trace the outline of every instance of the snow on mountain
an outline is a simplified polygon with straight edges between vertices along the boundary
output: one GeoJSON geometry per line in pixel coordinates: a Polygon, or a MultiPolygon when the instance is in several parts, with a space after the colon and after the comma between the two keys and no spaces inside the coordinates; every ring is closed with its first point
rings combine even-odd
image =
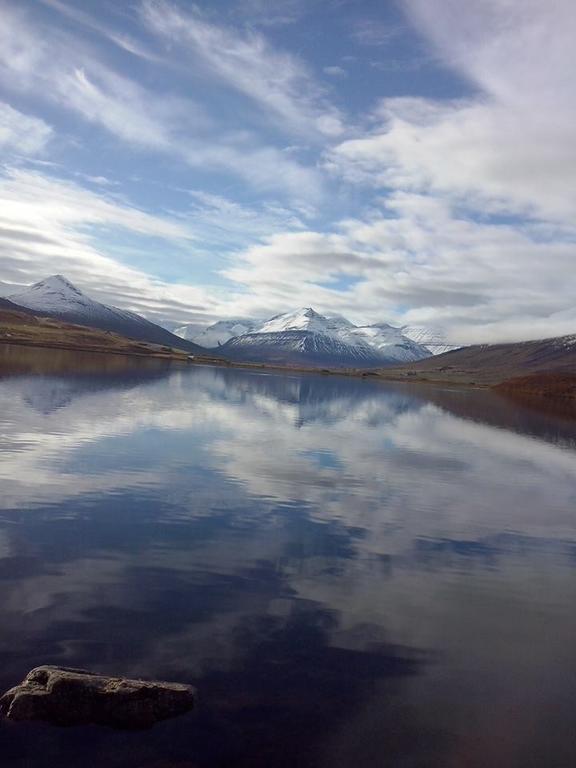
{"type": "Polygon", "coordinates": [[[576,348],[576,335],[567,335],[569,336],[559,337],[558,342],[559,345],[567,349],[571,349],[576,348]]]}
{"type": "Polygon", "coordinates": [[[40,315],[53,316],[72,322],[84,321],[85,326],[95,324],[87,321],[111,322],[120,320],[133,320],[138,317],[144,323],[148,322],[133,313],[108,306],[91,299],[64,277],[60,275],[56,275],[38,282],[22,292],[11,296],[12,301],[35,312],[40,315]]]}
{"type": "Polygon", "coordinates": [[[428,357],[430,353],[427,348],[404,335],[401,329],[382,323],[373,325],[353,327],[349,330],[350,339],[356,339],[362,342],[383,356],[404,362],[408,362],[428,357]]]}
{"type": "Polygon", "coordinates": [[[400,329],[403,335],[428,348],[433,355],[436,355],[457,349],[462,345],[455,345],[448,342],[444,333],[442,330],[421,326],[405,326],[400,329]]]}
{"type": "Polygon", "coordinates": [[[282,331],[304,330],[327,336],[354,349],[356,357],[365,358],[383,357],[388,360],[409,361],[421,359],[429,354],[427,350],[422,349],[418,344],[403,336],[401,330],[385,324],[366,326],[356,326],[345,318],[339,315],[328,317],[322,316],[311,308],[303,308],[287,314],[277,316],[258,328],[260,333],[268,333],[282,331]]]}
{"type": "Polygon", "coordinates": [[[200,323],[188,323],[181,326],[175,326],[172,331],[178,337],[186,340],[193,341],[194,337],[206,330],[206,324],[200,323]]]}
{"type": "Polygon", "coordinates": [[[248,333],[229,339],[221,348],[222,353],[237,359],[267,360],[316,363],[330,365],[358,365],[371,366],[419,360],[430,355],[429,350],[403,335],[400,330],[384,324],[375,326],[356,326],[341,316],[324,317],[310,307],[275,316],[248,333]]]}
{"type": "Polygon", "coordinates": [[[286,331],[303,330],[321,333],[327,333],[331,327],[338,328],[337,319],[333,318],[334,322],[316,312],[311,308],[301,308],[297,310],[283,314],[277,315],[264,323],[258,328],[258,333],[273,333],[286,331]]]}
{"type": "Polygon", "coordinates": [[[232,338],[238,336],[253,332],[260,323],[258,321],[242,319],[233,319],[229,320],[221,320],[207,327],[197,324],[188,324],[175,329],[174,334],[182,338],[186,339],[207,348],[215,348],[225,343],[232,338]]]}
{"type": "Polygon", "coordinates": [[[27,289],[10,297],[11,301],[34,312],[38,315],[52,317],[72,323],[115,332],[130,338],[193,351],[202,351],[195,345],[184,341],[168,331],[133,312],[112,307],[91,299],[62,275],[54,275],[39,282],[27,289]]]}

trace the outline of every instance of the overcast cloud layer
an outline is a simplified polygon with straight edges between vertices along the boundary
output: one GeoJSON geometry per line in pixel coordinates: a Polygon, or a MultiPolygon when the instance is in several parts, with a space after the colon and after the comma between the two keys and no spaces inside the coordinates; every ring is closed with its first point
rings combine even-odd
{"type": "Polygon", "coordinates": [[[573,41],[576,37],[576,6],[569,0],[479,0],[400,0],[399,4],[344,0],[223,0],[197,3],[147,0],[127,5],[99,0],[0,0],[0,293],[7,294],[50,274],[63,273],[97,299],[140,312],[156,322],[193,322],[226,316],[265,316],[304,305],[367,322],[427,324],[444,328],[454,342],[522,339],[576,332],[576,145],[573,138],[576,115],[573,41]]]}

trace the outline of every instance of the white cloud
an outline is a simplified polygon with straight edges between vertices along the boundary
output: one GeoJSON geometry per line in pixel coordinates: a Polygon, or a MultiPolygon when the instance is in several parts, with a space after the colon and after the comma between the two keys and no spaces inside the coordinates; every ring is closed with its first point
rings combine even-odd
{"type": "Polygon", "coordinates": [[[576,187],[574,180],[576,149],[572,140],[572,121],[555,114],[538,114],[539,107],[535,103],[532,110],[521,113],[503,105],[481,101],[440,104],[426,100],[401,98],[385,101],[378,112],[385,121],[384,129],[362,138],[347,141],[337,147],[330,157],[330,167],[352,181],[366,183],[375,187],[389,187],[447,193],[471,202],[476,199],[478,209],[505,210],[568,221],[576,215],[576,187]]]}
{"type": "Polygon", "coordinates": [[[247,206],[219,195],[204,192],[200,190],[193,190],[189,192],[193,202],[191,210],[186,212],[185,219],[193,228],[199,239],[226,249],[236,249],[241,245],[248,245],[261,238],[270,236],[278,231],[301,230],[305,228],[301,217],[298,212],[273,203],[267,203],[254,207],[247,206]]]}
{"type": "Polygon", "coordinates": [[[61,0],[38,0],[38,1],[76,23],[102,35],[117,46],[126,52],[144,59],[155,62],[161,59],[129,35],[120,33],[103,23],[80,8],[69,5],[61,0]]]}
{"type": "Polygon", "coordinates": [[[533,0],[511,0],[505,3],[494,0],[480,0],[472,7],[443,0],[406,0],[405,4],[422,32],[435,44],[438,56],[479,88],[478,95],[465,101],[437,101],[421,98],[384,99],[374,116],[378,127],[365,136],[342,143],[331,156],[333,166],[350,179],[375,185],[416,190],[432,190],[464,197],[477,196],[480,207],[487,204],[556,219],[572,220],[576,212],[576,147],[573,140],[573,127],[576,121],[576,96],[571,77],[573,65],[573,40],[576,33],[576,6],[568,0],[558,0],[546,5],[533,0]]]}
{"type": "Polygon", "coordinates": [[[389,45],[390,41],[397,37],[400,31],[399,27],[391,24],[386,24],[376,19],[365,18],[363,19],[358,19],[353,25],[351,36],[354,41],[360,45],[374,47],[389,45]]]}
{"type": "Polygon", "coordinates": [[[143,17],[149,28],[171,42],[179,45],[198,61],[213,76],[257,104],[281,129],[310,136],[316,135],[334,137],[344,132],[342,117],[337,109],[331,105],[324,90],[314,79],[305,64],[294,55],[274,49],[263,36],[254,32],[243,32],[210,23],[197,11],[185,13],[164,0],[145,0],[142,6],[143,17]]]}
{"type": "Polygon", "coordinates": [[[285,26],[297,22],[310,10],[311,5],[308,0],[240,0],[230,10],[238,19],[247,20],[252,24],[267,27],[285,26]]]}
{"type": "Polygon", "coordinates": [[[104,64],[92,47],[79,43],[76,38],[48,27],[39,27],[31,17],[5,2],[2,8],[4,24],[0,28],[0,80],[6,88],[31,95],[40,100],[47,100],[81,115],[84,120],[102,127],[137,150],[151,150],[172,155],[192,167],[234,173],[262,192],[287,194],[298,199],[317,200],[321,193],[321,180],[316,170],[302,165],[276,147],[261,144],[255,136],[247,132],[233,132],[215,124],[200,105],[189,99],[168,94],[153,92],[104,64]]]}
{"type": "Polygon", "coordinates": [[[47,123],[42,120],[22,113],[5,103],[0,102],[0,148],[23,154],[35,154],[43,151],[53,135],[53,130],[47,123]]]}
{"type": "Polygon", "coordinates": [[[564,101],[569,109],[574,108],[574,92],[571,66],[573,59],[573,42],[576,31],[576,9],[571,0],[554,0],[544,3],[537,0],[477,0],[474,4],[465,6],[448,0],[404,0],[404,4],[412,20],[432,43],[441,59],[474,82],[484,91],[503,104],[532,106],[535,101],[556,108],[564,101]]]}
{"type": "Polygon", "coordinates": [[[328,75],[332,77],[347,77],[347,70],[339,66],[335,65],[330,66],[326,66],[323,68],[323,72],[328,75]]]}
{"type": "Polygon", "coordinates": [[[321,285],[342,274],[354,274],[362,270],[364,260],[369,261],[369,257],[362,253],[355,253],[349,240],[341,235],[305,231],[272,235],[262,244],[253,246],[238,255],[234,265],[223,272],[227,278],[244,286],[246,293],[236,297],[239,316],[270,315],[279,309],[285,311],[296,306],[313,305],[322,309],[340,310],[343,302],[349,309],[350,298],[321,285]]]}

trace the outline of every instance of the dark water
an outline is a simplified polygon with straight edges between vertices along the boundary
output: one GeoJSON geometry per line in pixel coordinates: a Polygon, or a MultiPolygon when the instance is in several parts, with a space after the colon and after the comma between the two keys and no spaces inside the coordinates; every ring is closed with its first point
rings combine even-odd
{"type": "Polygon", "coordinates": [[[40,724],[0,724],[0,765],[18,768],[148,768],[230,766],[371,768],[572,767],[576,762],[576,423],[558,410],[548,412],[483,393],[403,388],[344,378],[271,374],[198,367],[180,369],[56,353],[18,352],[13,348],[0,354],[0,687],[8,688],[41,662],[86,667],[106,673],[193,682],[201,695],[197,711],[140,734],[95,727],[60,729],[40,724]]]}

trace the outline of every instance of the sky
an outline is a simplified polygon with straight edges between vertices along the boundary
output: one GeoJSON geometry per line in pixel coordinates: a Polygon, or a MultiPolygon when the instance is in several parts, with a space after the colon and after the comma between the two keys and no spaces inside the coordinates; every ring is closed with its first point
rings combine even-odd
{"type": "Polygon", "coordinates": [[[0,0],[0,295],[8,295],[51,274],[61,273],[96,299],[138,312],[165,325],[241,317],[264,318],[305,305],[362,323],[382,322],[436,327],[457,343],[503,341],[576,333],[576,94],[575,67],[576,5],[570,0],[273,0],[125,0],[0,0]]]}

